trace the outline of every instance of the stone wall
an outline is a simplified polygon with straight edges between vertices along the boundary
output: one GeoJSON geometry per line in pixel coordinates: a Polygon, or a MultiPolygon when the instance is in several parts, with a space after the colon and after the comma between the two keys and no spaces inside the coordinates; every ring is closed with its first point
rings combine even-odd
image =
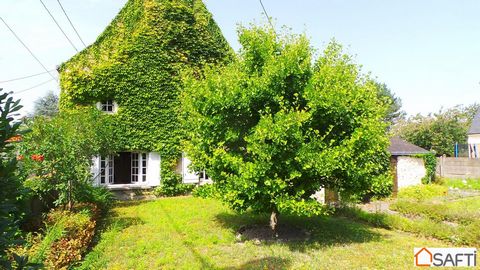
{"type": "Polygon", "coordinates": [[[441,157],[437,159],[437,175],[442,177],[451,178],[480,178],[480,159],[463,158],[445,157],[441,157]]]}

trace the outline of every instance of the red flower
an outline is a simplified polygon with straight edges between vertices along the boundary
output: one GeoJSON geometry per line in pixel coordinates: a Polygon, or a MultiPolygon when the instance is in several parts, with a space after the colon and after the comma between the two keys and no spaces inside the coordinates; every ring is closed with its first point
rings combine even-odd
{"type": "Polygon", "coordinates": [[[44,155],[38,154],[32,154],[31,157],[32,160],[40,162],[44,161],[44,155]]]}
{"type": "Polygon", "coordinates": [[[12,142],[20,142],[22,140],[22,136],[20,135],[17,135],[13,136],[6,140],[5,142],[11,143],[12,142]]]}

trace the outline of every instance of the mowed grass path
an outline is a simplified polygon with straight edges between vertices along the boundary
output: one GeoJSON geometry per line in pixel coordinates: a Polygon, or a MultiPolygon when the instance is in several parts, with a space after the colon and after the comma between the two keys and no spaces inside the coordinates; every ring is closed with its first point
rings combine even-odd
{"type": "Polygon", "coordinates": [[[443,247],[449,244],[405,233],[375,228],[343,218],[300,218],[281,216],[279,221],[308,229],[312,232],[311,240],[306,242],[281,243],[277,242],[256,244],[252,241],[241,243],[236,242],[235,231],[243,225],[257,223],[267,223],[267,217],[251,215],[239,215],[229,210],[217,201],[188,197],[176,197],[144,202],[119,203],[110,213],[96,245],[86,256],[80,269],[409,269],[413,268],[413,248],[422,246],[443,247]]]}

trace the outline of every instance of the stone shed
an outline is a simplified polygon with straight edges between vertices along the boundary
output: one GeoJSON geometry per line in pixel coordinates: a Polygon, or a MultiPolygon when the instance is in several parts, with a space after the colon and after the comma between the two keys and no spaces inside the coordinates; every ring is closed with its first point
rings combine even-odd
{"type": "Polygon", "coordinates": [[[417,155],[430,153],[430,152],[422,148],[397,137],[395,137],[390,139],[389,151],[391,154],[391,166],[394,177],[394,184],[393,191],[395,195],[400,188],[420,184],[422,183],[422,178],[426,176],[426,170],[423,158],[416,157],[417,155]]]}

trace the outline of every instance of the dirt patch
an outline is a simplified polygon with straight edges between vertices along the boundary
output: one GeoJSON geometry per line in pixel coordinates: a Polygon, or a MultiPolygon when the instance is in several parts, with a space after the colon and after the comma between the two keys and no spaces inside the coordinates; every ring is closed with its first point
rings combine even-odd
{"type": "Polygon", "coordinates": [[[255,225],[251,225],[247,226],[244,226],[239,229],[236,237],[239,242],[249,241],[253,241],[258,244],[261,242],[280,241],[280,242],[301,241],[306,241],[310,239],[311,233],[304,229],[289,225],[279,225],[276,234],[272,232],[269,226],[255,225]]]}

